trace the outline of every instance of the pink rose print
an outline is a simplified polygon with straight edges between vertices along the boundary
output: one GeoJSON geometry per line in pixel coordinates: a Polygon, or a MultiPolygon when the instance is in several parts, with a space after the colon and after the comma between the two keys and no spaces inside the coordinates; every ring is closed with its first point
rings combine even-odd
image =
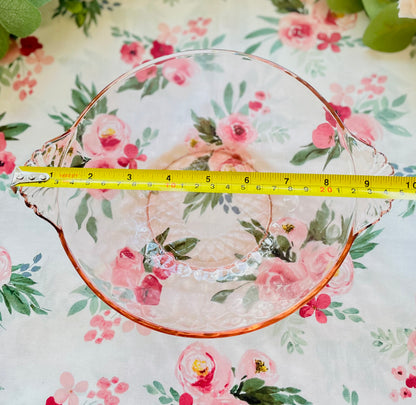
{"type": "Polygon", "coordinates": [[[330,124],[326,123],[321,123],[312,133],[312,141],[315,146],[320,149],[326,149],[335,146],[335,130],[330,124]]]}
{"type": "MultiPolygon", "coordinates": [[[[350,117],[352,112],[351,113],[351,108],[347,106],[338,105],[332,104],[334,103],[329,103],[331,107],[335,110],[335,112],[342,121],[344,121],[350,117]]],[[[325,115],[327,121],[331,126],[336,127],[337,123],[334,117],[327,111],[325,115]]]]}
{"type": "Polygon", "coordinates": [[[176,376],[185,391],[198,400],[197,404],[206,395],[213,398],[217,398],[229,393],[232,386],[233,375],[230,361],[219,353],[213,348],[199,342],[195,342],[188,346],[180,355],[176,368],[176,376]]]}
{"type": "Polygon", "coordinates": [[[134,65],[138,65],[142,62],[142,58],[145,51],[143,44],[137,41],[126,44],[123,45],[120,50],[121,56],[122,61],[123,61],[128,64],[134,65]]]}
{"type": "Polygon", "coordinates": [[[254,378],[258,378],[262,379],[265,383],[265,385],[271,385],[275,384],[278,379],[275,362],[269,357],[263,353],[259,351],[255,350],[248,350],[242,357],[237,368],[236,372],[236,376],[241,380],[245,376],[249,379],[254,378]]]}
{"type": "Polygon", "coordinates": [[[2,247],[0,247],[0,287],[5,284],[7,284],[10,280],[11,275],[12,263],[10,256],[7,250],[2,247]]]}
{"type": "Polygon", "coordinates": [[[111,263],[112,274],[111,281],[116,286],[131,288],[137,287],[145,271],[143,264],[143,255],[129,247],[125,247],[118,251],[116,259],[111,263]]]}
{"type": "Polygon", "coordinates": [[[15,167],[15,156],[10,152],[5,151],[6,147],[6,143],[5,136],[3,132],[0,132],[0,173],[11,174],[13,171],[15,167]]]}
{"type": "Polygon", "coordinates": [[[304,266],[307,272],[313,281],[319,281],[322,277],[334,264],[335,260],[338,256],[338,249],[334,246],[327,246],[321,243],[322,242],[312,241],[307,244],[302,250],[301,255],[301,262],[304,266]]]}
{"type": "Polygon", "coordinates": [[[132,144],[127,144],[124,148],[124,153],[126,155],[122,157],[117,160],[118,164],[123,167],[127,167],[127,165],[129,169],[137,169],[137,162],[135,161],[146,161],[148,157],[144,154],[139,154],[139,150],[136,145],[132,144]]]}
{"type": "Polygon", "coordinates": [[[312,3],[311,14],[315,20],[319,23],[321,30],[328,32],[341,30],[342,31],[348,30],[354,28],[358,17],[357,14],[337,14],[331,11],[329,8],[326,0],[318,0],[312,3]]]}
{"type": "Polygon", "coordinates": [[[408,339],[407,348],[408,346],[409,351],[416,355],[416,331],[413,331],[410,335],[408,339]]]}
{"type": "Polygon", "coordinates": [[[265,301],[276,302],[285,299],[291,299],[299,295],[302,291],[303,287],[302,282],[307,276],[306,270],[301,263],[289,263],[278,258],[271,258],[263,261],[258,268],[258,275],[255,282],[259,289],[259,298],[265,301]]]}
{"type": "Polygon", "coordinates": [[[358,114],[353,114],[348,118],[344,120],[345,124],[350,131],[359,139],[365,143],[373,146],[374,142],[382,137],[383,131],[381,124],[372,116],[364,113],[360,113],[358,114]]]}
{"type": "Polygon", "coordinates": [[[82,381],[75,384],[74,378],[72,374],[68,372],[61,373],[60,381],[63,387],[57,390],[54,395],[54,400],[60,404],[64,404],[68,399],[68,405],[79,405],[78,393],[83,393],[87,391],[88,387],[88,381],[82,381]]]}
{"type": "MultiPolygon", "coordinates": [[[[85,165],[86,168],[113,168],[117,167],[117,163],[114,159],[100,158],[97,158],[89,160],[85,165]]],[[[98,199],[103,199],[110,200],[114,198],[118,194],[119,190],[105,189],[87,189],[87,191],[93,198],[98,199]]]]}
{"type": "MultiPolygon", "coordinates": [[[[138,70],[135,74],[136,79],[140,82],[142,83],[152,78],[156,77],[157,73],[157,67],[153,65],[148,67],[144,69],[138,70]]],[[[146,60],[142,62],[144,63],[149,61],[147,60],[146,60]]]]}
{"type": "Polygon", "coordinates": [[[219,137],[220,137],[225,146],[226,145],[234,146],[240,144],[245,145],[254,142],[257,138],[257,133],[253,127],[248,117],[238,113],[234,113],[222,119],[218,122],[217,129],[217,133],[219,137]]]}
{"type": "Polygon", "coordinates": [[[215,171],[228,171],[245,172],[249,172],[253,171],[253,168],[243,161],[242,157],[238,154],[234,154],[230,155],[230,153],[224,150],[218,150],[213,153],[208,162],[210,170],[215,171]]]}
{"type": "Polygon", "coordinates": [[[315,20],[308,15],[305,15],[297,13],[288,13],[281,18],[279,24],[279,29],[278,31],[280,39],[284,45],[303,50],[307,50],[313,47],[316,42],[316,33],[318,26],[315,20]]]}
{"type": "Polygon", "coordinates": [[[291,244],[295,249],[299,249],[305,240],[307,236],[308,232],[308,227],[301,221],[295,218],[285,217],[280,219],[275,223],[271,224],[271,231],[276,234],[285,236],[291,244]]]}
{"type": "Polygon", "coordinates": [[[347,293],[351,289],[354,276],[354,268],[352,259],[349,253],[340,267],[333,277],[326,286],[323,291],[329,294],[334,295],[339,294],[343,294],[347,293]]]}
{"type": "Polygon", "coordinates": [[[161,255],[156,255],[153,259],[154,264],[153,271],[154,275],[161,280],[165,280],[177,271],[177,263],[175,258],[173,254],[168,252],[161,255]]]}
{"type": "Polygon", "coordinates": [[[406,371],[404,367],[403,366],[399,366],[396,368],[392,368],[392,373],[397,380],[405,380],[406,378],[406,371]]]}
{"type": "Polygon", "coordinates": [[[37,50],[43,48],[43,45],[39,42],[37,38],[33,36],[29,36],[20,40],[20,54],[24,56],[28,56],[37,50]]]}
{"type": "Polygon", "coordinates": [[[108,158],[113,157],[119,157],[123,149],[129,142],[131,130],[127,124],[114,115],[102,114],[96,116],[91,126],[88,128],[83,136],[83,142],[85,150],[91,157],[104,157],[108,158]]]}
{"type": "Polygon", "coordinates": [[[165,78],[169,81],[181,86],[185,86],[189,84],[189,80],[193,77],[197,70],[197,66],[196,63],[189,59],[179,58],[181,59],[173,59],[168,61],[163,64],[162,73],[165,78]]]}
{"type": "Polygon", "coordinates": [[[331,303],[331,299],[329,295],[325,294],[320,294],[319,296],[310,300],[306,305],[301,308],[299,312],[300,316],[304,318],[312,316],[314,312],[316,319],[319,323],[327,323],[327,317],[322,310],[327,308],[331,303]]]}
{"type": "Polygon", "coordinates": [[[168,45],[160,42],[156,40],[156,41],[153,42],[153,45],[150,51],[151,55],[155,58],[156,58],[174,53],[174,49],[172,45],[168,45]]]}
{"type": "Polygon", "coordinates": [[[143,279],[143,280],[140,286],[136,287],[134,290],[135,296],[138,303],[146,305],[158,305],[160,301],[160,297],[162,289],[162,286],[156,277],[150,274],[143,279]]]}
{"type": "Polygon", "coordinates": [[[180,396],[179,401],[179,405],[193,405],[193,399],[191,395],[187,393],[184,393],[180,396]]]}

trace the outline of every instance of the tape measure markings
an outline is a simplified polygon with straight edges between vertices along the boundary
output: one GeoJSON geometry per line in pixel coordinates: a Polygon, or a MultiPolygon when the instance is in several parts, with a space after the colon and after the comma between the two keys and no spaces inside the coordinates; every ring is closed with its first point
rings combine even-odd
{"type": "Polygon", "coordinates": [[[264,194],[297,195],[333,197],[370,198],[395,199],[416,199],[416,177],[351,175],[337,174],[293,173],[258,172],[229,172],[141,169],[137,170],[123,169],[83,168],[51,167],[35,167],[25,166],[15,170],[12,186],[116,189],[162,191],[177,191],[223,193],[264,194]]]}

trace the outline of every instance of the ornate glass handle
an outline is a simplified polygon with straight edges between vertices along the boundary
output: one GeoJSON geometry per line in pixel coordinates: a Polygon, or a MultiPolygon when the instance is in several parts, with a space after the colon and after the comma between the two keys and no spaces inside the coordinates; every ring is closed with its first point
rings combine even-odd
{"type": "MultiPolygon", "coordinates": [[[[348,132],[345,135],[347,143],[353,158],[355,173],[361,175],[369,175],[390,176],[394,174],[393,168],[387,161],[386,157],[383,153],[379,152],[373,147],[359,140],[348,132]]],[[[391,206],[392,200],[372,199],[358,198],[357,201],[353,229],[354,234],[358,234],[371,225],[379,221],[382,216],[390,210],[391,206]]]]}
{"type": "MultiPolygon", "coordinates": [[[[59,219],[59,210],[57,200],[58,189],[48,188],[22,187],[14,187],[14,192],[19,192],[24,199],[27,206],[31,207],[36,214],[47,220],[58,229],[60,228],[59,219]]],[[[73,138],[73,128],[62,134],[62,135],[47,142],[39,149],[35,151],[25,165],[28,166],[57,166],[61,165],[63,157],[67,154],[67,149],[73,138]]]]}

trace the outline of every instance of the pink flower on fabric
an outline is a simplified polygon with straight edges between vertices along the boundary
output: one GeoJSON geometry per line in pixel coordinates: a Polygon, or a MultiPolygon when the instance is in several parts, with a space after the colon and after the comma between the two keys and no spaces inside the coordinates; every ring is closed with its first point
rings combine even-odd
{"type": "Polygon", "coordinates": [[[190,394],[194,398],[198,398],[198,404],[200,398],[208,394],[212,397],[220,397],[229,393],[232,386],[233,379],[233,375],[230,361],[219,353],[212,347],[199,342],[196,342],[189,345],[181,354],[178,360],[176,368],[176,377],[186,392],[190,394]]]}
{"type": "Polygon", "coordinates": [[[178,264],[173,254],[168,252],[161,255],[156,255],[153,259],[154,262],[153,273],[156,277],[162,280],[169,278],[172,274],[176,273],[178,264]]]}
{"type": "MultiPolygon", "coordinates": [[[[135,74],[135,76],[138,81],[138,82],[142,83],[152,78],[156,77],[157,73],[157,67],[153,65],[148,67],[147,68],[138,70],[135,74]]],[[[147,62],[149,60],[144,60],[143,63],[147,62]]]]}
{"type": "MultiPolygon", "coordinates": [[[[350,117],[352,113],[351,108],[348,106],[336,105],[332,103],[329,103],[331,107],[335,110],[335,112],[342,121],[344,121],[350,117]]],[[[336,127],[337,123],[334,117],[327,111],[325,115],[327,121],[331,126],[336,127]]]]}
{"type": "Polygon", "coordinates": [[[308,232],[308,228],[305,223],[295,218],[289,217],[283,217],[273,224],[272,224],[271,228],[272,232],[278,235],[282,235],[286,237],[289,241],[293,247],[297,249],[301,247],[307,236],[308,232]]]}
{"type": "Polygon", "coordinates": [[[148,305],[158,305],[160,301],[161,292],[162,290],[162,286],[156,277],[150,274],[145,277],[140,285],[134,288],[134,292],[137,302],[141,304],[148,305]]]}
{"type": "Polygon", "coordinates": [[[410,335],[408,339],[407,348],[408,346],[409,351],[416,355],[416,331],[413,331],[410,335]]]}
{"type": "Polygon", "coordinates": [[[340,267],[334,276],[323,290],[323,291],[332,295],[343,294],[347,293],[351,289],[354,277],[354,267],[352,259],[349,253],[340,267]]]}
{"type": "Polygon", "coordinates": [[[96,116],[91,126],[89,126],[83,136],[83,144],[86,152],[92,157],[96,156],[109,158],[114,157],[118,158],[121,154],[121,152],[125,146],[129,143],[131,131],[129,126],[123,121],[114,115],[105,114],[101,114],[96,116]]]}
{"type": "Polygon", "coordinates": [[[53,63],[54,62],[54,58],[53,57],[49,55],[45,55],[45,51],[42,49],[38,49],[31,55],[26,58],[26,62],[29,64],[33,64],[35,65],[33,71],[36,73],[40,73],[42,70],[42,65],[49,65],[53,63]]]}
{"type": "Polygon", "coordinates": [[[258,269],[258,274],[255,283],[259,290],[259,295],[260,299],[270,302],[277,302],[283,299],[292,299],[300,295],[304,289],[302,281],[307,278],[307,272],[303,265],[299,263],[289,263],[278,258],[271,258],[269,259],[263,260],[258,269]]]}
{"type": "Polygon", "coordinates": [[[179,401],[179,405],[193,405],[193,399],[191,395],[187,393],[184,393],[180,396],[179,401]]]}
{"type": "Polygon", "coordinates": [[[54,395],[54,400],[60,404],[64,404],[68,400],[67,405],[79,405],[78,393],[85,393],[88,388],[88,381],[82,381],[75,384],[74,378],[72,374],[68,372],[61,373],[60,381],[63,387],[57,390],[54,395]]]}
{"type": "Polygon", "coordinates": [[[7,284],[10,280],[11,275],[12,263],[10,256],[8,252],[5,248],[1,247],[0,248],[0,287],[5,284],[7,284]]]}
{"type": "MultiPolygon", "coordinates": [[[[85,165],[86,168],[113,168],[117,167],[117,163],[114,159],[100,158],[97,158],[89,160],[85,165]]],[[[119,191],[114,189],[87,189],[87,191],[93,198],[98,199],[102,199],[111,200],[117,195],[119,191]]]]}
{"type": "Polygon", "coordinates": [[[15,156],[10,152],[5,151],[6,147],[5,133],[1,132],[0,133],[0,173],[11,174],[13,171],[15,167],[15,156]]]}
{"type": "Polygon", "coordinates": [[[304,266],[309,276],[312,280],[316,282],[321,280],[324,275],[331,269],[335,262],[338,257],[338,249],[334,246],[328,246],[316,241],[308,242],[301,252],[301,262],[304,266]]]}
{"type": "Polygon", "coordinates": [[[262,107],[263,106],[261,102],[257,101],[250,101],[248,104],[249,109],[255,112],[259,111],[262,107]]]}
{"type": "Polygon", "coordinates": [[[22,38],[20,41],[21,48],[20,49],[20,53],[24,56],[28,56],[37,50],[43,48],[43,45],[39,42],[37,37],[33,36],[27,36],[29,37],[22,38]]]}
{"type": "Polygon", "coordinates": [[[254,142],[257,138],[258,135],[256,131],[253,127],[248,117],[244,115],[238,113],[234,113],[222,119],[218,122],[217,129],[217,133],[220,138],[225,145],[236,145],[240,144],[245,145],[254,142]]]}
{"type": "Polygon", "coordinates": [[[408,378],[406,380],[406,386],[409,388],[416,388],[416,376],[412,374],[410,374],[408,378]]]}
{"type": "Polygon", "coordinates": [[[248,350],[242,357],[237,368],[236,373],[237,378],[241,380],[245,375],[247,379],[256,378],[262,379],[265,383],[265,385],[271,385],[275,384],[278,379],[275,362],[269,357],[265,354],[259,351],[255,350],[248,350]]]}
{"type": "Polygon", "coordinates": [[[266,98],[266,93],[263,91],[259,91],[255,92],[255,98],[260,101],[264,101],[266,98]]]}
{"type": "Polygon", "coordinates": [[[306,51],[314,46],[316,42],[316,37],[318,26],[315,20],[308,15],[305,15],[297,13],[289,13],[280,18],[279,27],[278,34],[283,44],[292,47],[306,51]]]}
{"type": "Polygon", "coordinates": [[[162,73],[165,78],[169,81],[174,83],[180,86],[185,86],[189,84],[190,80],[194,75],[197,71],[197,66],[195,62],[187,58],[179,58],[167,61],[163,64],[162,73]]]}
{"type": "Polygon", "coordinates": [[[399,366],[396,368],[392,368],[392,373],[396,379],[401,381],[406,379],[406,371],[404,367],[403,366],[399,366]]]}
{"type": "Polygon", "coordinates": [[[151,332],[151,329],[148,328],[136,323],[129,320],[126,320],[122,325],[122,331],[126,333],[131,331],[136,328],[137,332],[142,335],[144,336],[148,336],[151,332]]]}
{"type": "Polygon", "coordinates": [[[120,50],[121,56],[121,58],[125,63],[133,65],[137,65],[141,63],[142,62],[142,58],[145,51],[145,49],[142,43],[137,41],[126,44],[123,45],[120,50]]]}
{"type": "Polygon", "coordinates": [[[318,125],[316,129],[313,130],[312,135],[312,141],[315,146],[320,149],[326,149],[335,146],[335,130],[330,124],[326,123],[321,123],[323,124],[318,125]]]}
{"type": "Polygon", "coordinates": [[[304,318],[312,316],[314,312],[316,320],[320,323],[327,323],[327,317],[322,310],[327,308],[331,303],[331,299],[329,295],[325,294],[320,294],[319,296],[310,300],[306,305],[301,308],[299,312],[300,316],[304,318]]]}
{"type": "Polygon", "coordinates": [[[328,36],[326,33],[319,33],[317,37],[318,39],[322,41],[319,45],[318,43],[317,49],[322,50],[326,50],[329,46],[332,50],[332,51],[337,53],[340,52],[340,48],[337,44],[337,42],[341,39],[341,35],[340,34],[336,32],[328,36]]]}
{"type": "Polygon", "coordinates": [[[189,20],[187,25],[188,25],[190,34],[194,34],[193,38],[200,37],[204,36],[207,32],[207,26],[213,21],[209,18],[204,19],[200,17],[198,19],[194,20],[189,20]]]}
{"type": "Polygon", "coordinates": [[[237,154],[230,155],[230,153],[224,150],[220,150],[214,151],[208,162],[210,170],[215,171],[223,171],[246,172],[250,172],[254,170],[251,166],[244,162],[241,156],[237,154]]]}
{"type": "Polygon", "coordinates": [[[195,151],[195,152],[200,151],[206,148],[207,144],[200,138],[199,133],[196,129],[197,128],[191,127],[193,128],[190,128],[185,137],[185,142],[188,146],[190,150],[195,151]]]}
{"type": "Polygon", "coordinates": [[[402,387],[400,390],[400,396],[404,399],[412,397],[412,394],[410,390],[406,387],[402,387]]]}
{"type": "Polygon", "coordinates": [[[382,137],[383,131],[381,124],[372,116],[364,113],[357,114],[353,114],[348,118],[344,122],[347,127],[355,136],[366,144],[373,145],[375,141],[382,137]]]}
{"type": "Polygon", "coordinates": [[[351,108],[353,106],[354,102],[353,97],[352,99],[351,95],[355,90],[355,86],[353,85],[349,85],[345,87],[345,89],[340,85],[337,83],[332,83],[330,86],[331,92],[335,93],[331,99],[331,103],[334,105],[340,105],[342,104],[347,106],[351,108]]]}
{"type": "Polygon", "coordinates": [[[175,51],[174,50],[173,46],[162,43],[156,40],[157,41],[154,41],[152,45],[153,45],[150,51],[151,55],[155,58],[171,54],[175,51]]]}
{"type": "Polygon", "coordinates": [[[390,399],[395,402],[397,402],[399,399],[399,394],[397,390],[393,390],[389,395],[390,399]]]}
{"type": "Polygon", "coordinates": [[[117,252],[117,258],[111,263],[112,275],[111,281],[116,286],[131,288],[138,286],[142,276],[144,274],[143,255],[129,247],[125,247],[117,252]]]}
{"type": "Polygon", "coordinates": [[[121,157],[117,160],[118,164],[123,167],[127,167],[127,165],[129,169],[137,169],[137,161],[146,161],[148,157],[144,154],[139,154],[139,150],[136,145],[132,144],[127,144],[124,148],[123,152],[125,156],[121,157]]]}
{"type": "Polygon", "coordinates": [[[160,33],[158,37],[158,41],[162,43],[174,45],[178,42],[177,34],[179,34],[181,30],[180,26],[176,26],[172,28],[171,28],[165,23],[160,23],[158,27],[160,33]]]}

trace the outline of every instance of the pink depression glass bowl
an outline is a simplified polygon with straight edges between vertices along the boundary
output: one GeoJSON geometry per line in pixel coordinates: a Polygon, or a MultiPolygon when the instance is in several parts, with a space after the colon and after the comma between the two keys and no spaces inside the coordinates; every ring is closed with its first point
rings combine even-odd
{"type": "MultiPolygon", "coordinates": [[[[107,304],[126,317],[149,328],[174,335],[204,338],[231,336],[259,329],[282,319],[302,306],[326,286],[347,289],[352,270],[350,261],[343,262],[357,234],[378,220],[390,207],[390,201],[341,198],[166,192],[20,188],[27,205],[56,228],[63,246],[75,268],[87,285],[107,304]]],[[[229,171],[257,171],[391,175],[392,170],[383,155],[359,140],[360,134],[351,134],[328,102],[305,81],[281,66],[261,58],[232,51],[218,50],[198,50],[169,55],[143,64],[113,81],[92,100],[69,131],[47,143],[33,154],[27,165],[42,166],[135,168],[229,171]]]]}

